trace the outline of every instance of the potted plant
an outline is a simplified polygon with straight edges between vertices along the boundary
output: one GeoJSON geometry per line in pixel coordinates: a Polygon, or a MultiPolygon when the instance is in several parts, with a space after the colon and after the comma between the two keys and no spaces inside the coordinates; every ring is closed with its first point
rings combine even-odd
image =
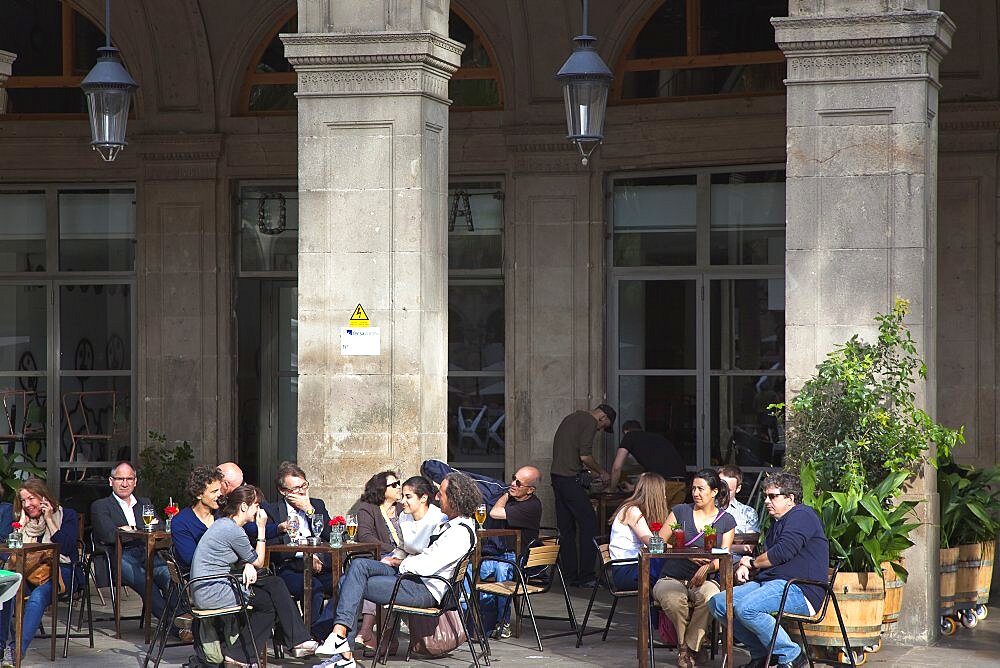
{"type": "Polygon", "coordinates": [[[959,621],[968,628],[973,628],[986,616],[997,533],[1000,529],[1000,466],[983,469],[958,464],[949,456],[940,456],[938,471],[938,489],[940,501],[940,555],[941,631],[947,635],[954,634],[959,621]]]}
{"type": "MultiPolygon", "coordinates": [[[[945,456],[965,439],[963,430],[940,425],[916,404],[916,385],[928,373],[904,320],[910,306],[906,300],[898,298],[889,313],[875,315],[879,336],[870,343],[855,335],[829,353],[793,400],[773,407],[784,411],[787,446],[785,467],[802,475],[804,501],[818,510],[829,538],[832,555],[845,557],[844,576],[854,570],[858,595],[884,599],[884,576],[904,582],[907,574],[900,555],[912,543],[908,534],[920,524],[912,518],[915,502],[896,501],[910,479],[919,474],[925,463],[935,464],[934,450],[945,456]]],[[[868,626],[857,619],[845,620],[847,626],[868,626]]],[[[859,614],[874,625],[874,615],[869,611],[859,614]]],[[[878,648],[877,634],[873,641],[858,644],[878,648]]],[[[897,617],[890,612],[885,622],[897,617]]]]}
{"type": "Polygon", "coordinates": [[[164,434],[149,430],[148,435],[149,443],[140,453],[139,480],[143,490],[150,498],[155,508],[164,508],[171,505],[174,498],[181,499],[186,498],[185,486],[194,462],[193,450],[187,441],[169,443],[164,434]]]}

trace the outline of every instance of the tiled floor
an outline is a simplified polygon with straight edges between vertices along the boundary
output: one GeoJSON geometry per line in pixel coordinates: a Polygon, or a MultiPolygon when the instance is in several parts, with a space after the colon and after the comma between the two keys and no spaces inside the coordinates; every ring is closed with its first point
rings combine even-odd
{"type": "MultiPolygon", "coordinates": [[[[564,637],[543,641],[545,650],[540,653],[534,645],[529,624],[522,638],[493,642],[493,666],[522,665],[549,668],[555,666],[636,666],[636,613],[631,601],[623,601],[607,642],[601,642],[599,635],[588,636],[580,649],[575,648],[575,637],[564,637]]],[[[1000,607],[994,607],[990,616],[973,630],[960,628],[956,634],[931,647],[908,647],[888,642],[881,652],[868,655],[867,666],[919,668],[927,667],[972,668],[1000,666],[1000,607]]],[[[103,621],[95,624],[95,649],[89,649],[86,640],[71,640],[69,659],[57,659],[56,664],[105,668],[141,665],[144,654],[141,632],[135,621],[123,622],[123,640],[113,639],[113,622],[103,621]]],[[[410,660],[410,666],[470,666],[471,662],[468,651],[459,651],[450,656],[433,660],[410,660]]],[[[24,666],[48,666],[48,643],[37,639],[27,654],[24,666]]],[[[167,648],[162,666],[179,666],[191,652],[191,647],[167,648]]],[[[543,597],[541,614],[558,614],[563,597],[553,593],[543,597]]],[[[656,656],[658,666],[675,666],[675,653],[668,649],[657,649],[656,656]]],[[[581,619],[588,602],[580,590],[573,590],[575,611],[581,619]]],[[[596,623],[603,624],[609,605],[599,602],[595,607],[596,623]]],[[[105,617],[110,616],[110,606],[102,607],[95,595],[94,615],[105,617]]],[[[542,633],[563,630],[559,622],[542,621],[542,633]]],[[[268,664],[312,666],[316,661],[287,660],[268,664]]],[[[137,605],[137,597],[133,594],[126,606],[133,613],[137,605]]],[[[745,654],[737,651],[736,666],[746,662],[745,654]]],[[[710,665],[723,666],[720,658],[710,665]]],[[[400,657],[390,663],[403,665],[400,657]]]]}

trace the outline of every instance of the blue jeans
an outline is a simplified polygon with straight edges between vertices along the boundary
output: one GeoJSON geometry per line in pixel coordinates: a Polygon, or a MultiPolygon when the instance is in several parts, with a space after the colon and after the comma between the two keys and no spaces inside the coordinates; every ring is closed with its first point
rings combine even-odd
{"type": "MultiPolygon", "coordinates": [[[[485,633],[489,635],[497,628],[508,621],[510,614],[510,597],[502,596],[490,593],[479,593],[479,608],[485,633]]],[[[480,565],[480,580],[509,581],[514,579],[514,570],[511,564],[500,562],[484,556],[480,565]]],[[[514,552],[507,552],[500,556],[506,559],[515,560],[514,552]]]]}
{"type": "MultiPolygon", "coordinates": [[[[31,592],[24,605],[22,631],[22,659],[27,650],[40,625],[44,612],[51,602],[52,588],[52,580],[43,584],[33,587],[25,579],[22,584],[22,593],[31,592]]],[[[0,649],[9,645],[13,647],[15,643],[13,638],[8,639],[11,635],[13,614],[16,603],[12,600],[4,604],[0,614],[0,649]]],[[[69,587],[73,567],[68,564],[62,564],[60,568],[65,586],[69,587]]],[[[78,571],[77,588],[81,587],[82,571],[78,571]]]]}
{"type": "MultiPolygon", "coordinates": [[[[397,570],[379,561],[368,559],[356,559],[351,562],[346,573],[339,581],[338,598],[330,600],[319,619],[314,622],[311,630],[314,637],[321,638],[328,636],[334,625],[341,624],[349,630],[354,629],[363,601],[368,599],[377,605],[388,604],[397,579],[397,570]]],[[[420,582],[405,579],[400,585],[396,600],[397,604],[418,607],[429,607],[437,605],[437,601],[429,589],[420,582]]]]}
{"type": "MultiPolygon", "coordinates": [[[[638,564],[628,564],[624,565],[614,565],[612,568],[612,576],[616,590],[636,590],[638,587],[638,581],[639,577],[638,564]]],[[[660,573],[667,560],[662,559],[652,559],[649,565],[651,587],[659,579],[660,573]]]]}
{"type": "MultiPolygon", "coordinates": [[[[734,626],[733,631],[734,637],[745,645],[753,658],[764,659],[775,625],[774,615],[778,610],[786,580],[772,580],[763,583],[750,581],[733,589],[734,626]]],[[[788,663],[794,660],[802,650],[789,636],[783,628],[779,628],[773,653],[780,663],[788,663]]],[[[784,608],[787,613],[808,614],[809,610],[804,596],[799,586],[791,585],[784,608]]],[[[726,615],[725,591],[710,598],[709,608],[712,615],[724,622],[726,615]]]]}
{"type": "MultiPolygon", "coordinates": [[[[332,575],[327,564],[321,573],[314,573],[312,579],[311,613],[315,618],[322,612],[323,603],[327,593],[332,592],[332,575]]],[[[301,601],[304,596],[304,572],[289,568],[284,568],[279,570],[277,574],[285,583],[292,597],[301,601]]]]}
{"type": "MultiPolygon", "coordinates": [[[[146,559],[144,550],[127,550],[122,553],[122,584],[134,590],[142,598],[145,594],[145,563],[146,559]]],[[[152,614],[158,618],[162,616],[167,605],[163,594],[170,589],[170,575],[165,563],[157,555],[154,559],[153,565],[152,614]]]]}

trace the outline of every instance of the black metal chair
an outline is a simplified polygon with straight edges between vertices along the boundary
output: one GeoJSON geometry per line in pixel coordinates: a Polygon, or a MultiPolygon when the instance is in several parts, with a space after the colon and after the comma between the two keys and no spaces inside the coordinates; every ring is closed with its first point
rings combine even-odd
{"type": "Polygon", "coordinates": [[[793,578],[788,580],[783,590],[779,608],[776,614],[776,622],[769,645],[764,665],[769,665],[780,626],[783,621],[794,621],[797,625],[800,637],[803,643],[803,649],[809,662],[810,668],[814,668],[814,662],[809,652],[809,644],[803,626],[805,624],[818,624],[823,621],[830,603],[832,602],[844,643],[844,647],[851,666],[856,667],[856,662],[836,596],[834,586],[837,575],[843,563],[843,558],[838,557],[833,559],[828,582],[824,582],[800,578],[793,578]],[[822,605],[815,615],[803,615],[785,612],[784,609],[789,590],[792,584],[807,584],[821,587],[826,594],[822,605]]]}
{"type": "Polygon", "coordinates": [[[143,663],[143,668],[146,668],[155,649],[154,668],[158,666],[165,648],[190,644],[182,641],[168,644],[166,641],[171,625],[169,620],[173,620],[173,625],[182,630],[191,630],[193,625],[193,615],[189,612],[181,612],[184,591],[189,580],[189,573],[181,567],[172,546],[157,550],[157,555],[166,563],[171,580],[166,596],[167,607],[158,622],[143,663]]]}
{"type": "MultiPolygon", "coordinates": [[[[637,597],[638,589],[623,590],[618,588],[614,583],[613,570],[615,566],[637,565],[638,560],[634,558],[613,560],[610,555],[609,535],[603,535],[593,538],[594,543],[598,550],[602,563],[594,584],[586,612],[578,632],[576,647],[581,646],[584,635],[588,635],[585,629],[595,601],[597,593],[602,581],[604,582],[613,598],[607,621],[603,630],[602,641],[606,641],[607,636],[620,598],[637,597]]],[[[601,629],[596,629],[590,634],[599,633],[601,629]]]]}
{"type": "MultiPolygon", "coordinates": [[[[371,666],[373,668],[380,662],[385,665],[388,658],[390,644],[389,639],[393,634],[390,630],[395,629],[400,614],[433,617],[439,617],[452,610],[458,610],[464,633],[476,668],[480,666],[480,655],[473,644],[473,639],[465,615],[461,613],[461,602],[463,597],[473,620],[482,657],[486,666],[490,665],[489,657],[490,653],[489,647],[478,611],[476,597],[468,595],[465,585],[474,550],[474,544],[457,565],[454,573],[450,579],[438,575],[422,576],[411,574],[399,574],[387,605],[385,630],[380,632],[378,645],[371,666]],[[405,580],[411,580],[425,584],[431,580],[442,582],[447,586],[447,591],[438,606],[424,608],[397,604],[396,597],[401,584],[405,580]]],[[[410,648],[408,647],[405,660],[410,659],[410,648]]]]}
{"type": "Polygon", "coordinates": [[[487,582],[478,581],[478,573],[474,573],[475,591],[512,598],[516,618],[516,627],[519,633],[525,605],[535,633],[539,651],[543,651],[537,620],[569,621],[571,631],[544,636],[545,639],[578,634],[578,625],[558,559],[559,549],[558,538],[545,538],[534,541],[523,555],[513,561],[499,557],[490,557],[490,559],[512,565],[514,580],[487,582]],[[549,592],[557,575],[562,586],[568,617],[556,617],[535,615],[530,600],[531,596],[549,592]]]}
{"type": "Polygon", "coordinates": [[[67,592],[60,596],[60,600],[65,597],[67,604],[66,626],[64,640],[63,658],[68,658],[69,638],[89,638],[89,648],[94,648],[94,633],[89,570],[89,555],[84,540],[77,540],[78,558],[72,570],[67,592]],[[81,591],[80,604],[77,625],[77,632],[73,633],[71,629],[72,625],[74,597],[78,587],[81,591]],[[85,633],[81,631],[85,611],[86,609],[88,629],[85,633]]]}

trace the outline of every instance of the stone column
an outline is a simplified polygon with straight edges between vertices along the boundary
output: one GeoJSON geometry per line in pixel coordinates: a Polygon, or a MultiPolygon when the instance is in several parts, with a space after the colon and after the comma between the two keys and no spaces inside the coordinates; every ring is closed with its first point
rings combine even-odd
{"type": "Polygon", "coordinates": [[[463,46],[448,39],[448,0],[407,3],[372,0],[333,1],[299,0],[299,34],[283,35],[287,57],[298,73],[298,149],[300,208],[298,331],[298,459],[332,512],[346,512],[372,474],[391,467],[405,477],[416,473],[423,458],[446,458],[447,422],[447,272],[448,80],[457,67],[463,46]],[[379,355],[346,357],[340,352],[341,333],[359,302],[382,335],[379,355]]]}
{"type": "Polygon", "coordinates": [[[6,113],[7,107],[7,94],[3,87],[12,72],[12,63],[17,59],[17,54],[11,52],[0,50],[0,114],[6,113]]]}
{"type": "MultiPolygon", "coordinates": [[[[955,25],[938,10],[936,0],[791,0],[788,18],[773,19],[777,42],[787,57],[787,257],[786,365],[790,391],[796,391],[834,344],[857,332],[870,341],[877,332],[871,317],[890,308],[897,295],[911,300],[911,312],[907,320],[928,367],[929,380],[920,390],[919,403],[933,415],[936,404],[936,229],[938,72],[940,61],[948,50],[955,25]]],[[[915,534],[917,545],[905,554],[910,577],[905,588],[903,611],[893,633],[909,642],[932,643],[938,635],[937,567],[938,507],[934,470],[928,467],[909,495],[920,500],[921,528],[915,534]]]]}

